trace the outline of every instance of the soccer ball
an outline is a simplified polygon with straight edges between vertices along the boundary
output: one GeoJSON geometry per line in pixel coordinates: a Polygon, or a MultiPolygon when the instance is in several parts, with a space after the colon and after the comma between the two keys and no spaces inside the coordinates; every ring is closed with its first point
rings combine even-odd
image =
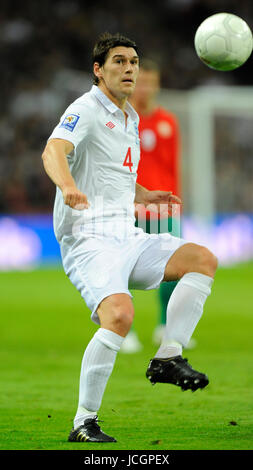
{"type": "Polygon", "coordinates": [[[251,54],[253,45],[252,33],[249,27],[245,21],[236,15],[228,13],[219,13],[209,17],[202,22],[196,32],[194,42],[196,51],[198,56],[206,65],[215,70],[224,71],[234,70],[244,64],[251,54]]]}

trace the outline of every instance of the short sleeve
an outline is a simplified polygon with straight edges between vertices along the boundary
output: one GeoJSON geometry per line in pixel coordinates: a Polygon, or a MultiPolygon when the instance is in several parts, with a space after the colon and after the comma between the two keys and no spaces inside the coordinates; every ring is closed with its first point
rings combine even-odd
{"type": "Polygon", "coordinates": [[[84,140],[90,135],[92,127],[94,114],[93,110],[85,104],[71,104],[66,110],[64,114],[61,117],[60,121],[53,131],[48,140],[55,138],[58,138],[70,141],[74,146],[76,148],[78,144],[84,140]]]}

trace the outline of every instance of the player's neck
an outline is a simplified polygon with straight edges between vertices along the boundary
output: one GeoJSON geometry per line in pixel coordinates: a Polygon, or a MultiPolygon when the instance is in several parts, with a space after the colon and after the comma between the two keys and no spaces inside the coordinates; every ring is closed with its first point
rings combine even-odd
{"type": "Polygon", "coordinates": [[[125,109],[127,101],[127,97],[119,98],[112,94],[108,88],[103,85],[103,83],[102,83],[98,85],[98,87],[118,108],[122,110],[125,115],[125,109]]]}

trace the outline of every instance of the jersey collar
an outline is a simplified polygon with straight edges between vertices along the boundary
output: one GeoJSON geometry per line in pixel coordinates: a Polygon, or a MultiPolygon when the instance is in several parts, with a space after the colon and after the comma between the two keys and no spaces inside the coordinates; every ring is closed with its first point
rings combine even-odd
{"type": "MultiPolygon", "coordinates": [[[[105,106],[108,111],[112,113],[117,113],[115,112],[120,111],[122,112],[119,107],[114,104],[96,85],[93,85],[91,89],[91,93],[95,95],[98,100],[105,106]]],[[[139,116],[129,102],[127,102],[126,105],[125,110],[127,114],[131,117],[131,119],[138,122],[139,120],[139,116]]]]}

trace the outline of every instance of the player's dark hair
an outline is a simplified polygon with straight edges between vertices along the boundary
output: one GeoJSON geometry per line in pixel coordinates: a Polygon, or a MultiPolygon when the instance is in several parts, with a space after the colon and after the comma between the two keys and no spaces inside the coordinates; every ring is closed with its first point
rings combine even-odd
{"type": "MultiPolygon", "coordinates": [[[[106,32],[101,34],[98,39],[93,49],[92,59],[93,63],[98,62],[100,67],[103,66],[107,58],[110,49],[120,46],[131,47],[135,49],[138,55],[136,43],[132,40],[126,37],[119,33],[113,34],[106,32]]],[[[94,75],[93,79],[93,83],[97,86],[99,82],[99,78],[94,75]]]]}

